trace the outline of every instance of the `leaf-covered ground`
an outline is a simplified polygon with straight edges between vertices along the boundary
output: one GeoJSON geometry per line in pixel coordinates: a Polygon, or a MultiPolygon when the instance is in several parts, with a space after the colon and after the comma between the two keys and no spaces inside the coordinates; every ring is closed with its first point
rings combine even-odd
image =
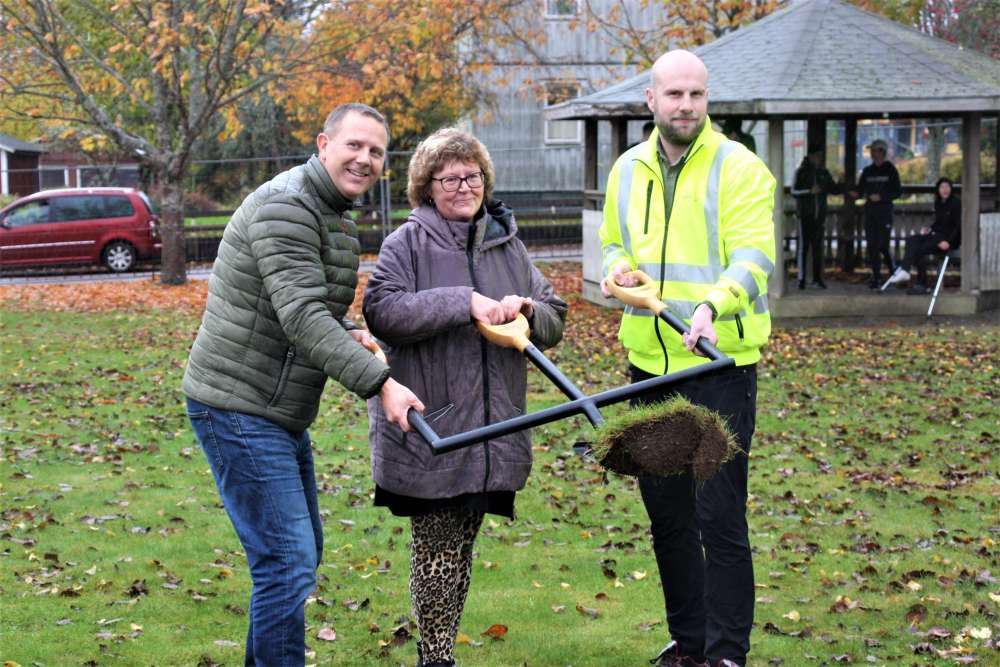
{"type": "MultiPolygon", "coordinates": [[[[777,328],[760,367],[759,426],[752,453],[750,519],[758,602],[750,665],[996,665],[1000,632],[1000,475],[996,452],[1000,444],[1000,326],[994,323],[880,325],[861,329],[841,322],[832,327],[777,328]]],[[[0,287],[0,403],[4,463],[0,475],[0,659],[23,665],[241,665],[249,582],[245,560],[222,509],[202,454],[189,431],[178,386],[206,293],[204,282],[175,288],[143,283],[0,287]]],[[[472,588],[456,650],[462,665],[598,666],[643,664],[667,641],[659,584],[639,495],[632,480],[604,475],[571,452],[572,443],[587,436],[588,428],[576,418],[537,430],[535,471],[518,499],[518,520],[487,519],[477,545],[472,588]]],[[[327,543],[318,588],[307,610],[310,664],[398,666],[416,661],[407,587],[408,524],[372,507],[364,405],[331,385],[313,430],[327,543]]],[[[544,267],[571,304],[566,340],[549,356],[587,392],[626,383],[615,314],[579,300],[578,264],[544,267]]],[[[532,409],[560,401],[539,373],[530,373],[532,409]]]]}

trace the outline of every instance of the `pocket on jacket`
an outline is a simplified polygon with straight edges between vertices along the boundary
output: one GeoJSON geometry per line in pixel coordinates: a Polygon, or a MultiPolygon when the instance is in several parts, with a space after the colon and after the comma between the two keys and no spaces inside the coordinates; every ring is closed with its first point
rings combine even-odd
{"type": "MultiPolygon", "coordinates": [[[[379,456],[387,460],[412,465],[414,461],[421,462],[434,455],[429,451],[427,444],[420,435],[415,432],[402,432],[400,428],[386,419],[381,412],[381,426],[379,456]]],[[[423,414],[424,420],[433,430],[434,425],[450,413],[455,407],[454,401],[443,406],[430,410],[426,410],[423,414]]]]}
{"type": "Polygon", "coordinates": [[[289,347],[286,351],[275,389],[267,405],[268,408],[273,407],[278,401],[284,392],[295,358],[296,352],[294,347],[289,347]]]}
{"type": "Polygon", "coordinates": [[[453,401],[444,406],[433,410],[427,411],[424,414],[424,418],[427,423],[430,424],[441,419],[454,409],[455,405],[453,401]]]}

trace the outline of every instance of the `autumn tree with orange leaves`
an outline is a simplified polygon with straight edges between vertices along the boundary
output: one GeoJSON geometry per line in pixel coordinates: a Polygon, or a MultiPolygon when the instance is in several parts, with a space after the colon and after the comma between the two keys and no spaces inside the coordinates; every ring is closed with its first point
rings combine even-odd
{"type": "Polygon", "coordinates": [[[993,58],[1000,58],[1000,0],[849,0],[856,6],[915,28],[926,34],[941,38],[968,48],[980,51],[993,58]]]}
{"type": "Polygon", "coordinates": [[[0,106],[5,114],[38,122],[63,137],[78,134],[95,144],[111,143],[124,153],[136,156],[157,187],[162,214],[162,282],[180,284],[186,280],[182,220],[184,179],[190,168],[192,146],[219,113],[228,115],[230,132],[236,129],[235,103],[242,98],[281,84],[290,63],[297,67],[315,57],[300,38],[305,23],[316,8],[315,2],[238,0],[2,0],[0,10],[4,28],[0,50],[18,54],[0,74],[0,106]]]}
{"type": "Polygon", "coordinates": [[[237,103],[258,94],[283,104],[300,125],[299,138],[310,144],[326,113],[338,103],[363,100],[387,113],[397,134],[416,136],[459,116],[489,95],[485,85],[466,85],[490,70],[491,50],[521,39],[530,44],[530,35],[516,29],[516,9],[533,5],[529,0],[430,0],[410,3],[393,0],[343,0],[333,3],[303,0],[0,0],[0,106],[5,126],[40,127],[48,138],[76,139],[83,150],[114,150],[136,158],[150,174],[162,211],[162,281],[176,285],[186,280],[182,219],[185,181],[193,158],[192,146],[224,117],[223,137],[236,135],[241,128],[237,103]]]}
{"type": "Polygon", "coordinates": [[[369,0],[365,2],[341,2],[328,4],[311,27],[307,40],[310,45],[334,44],[352,40],[360,25],[378,27],[336,61],[300,77],[287,106],[300,126],[300,138],[306,140],[313,128],[320,126],[325,110],[350,99],[370,104],[386,115],[393,132],[393,148],[411,147],[426,134],[491,100],[491,74],[499,52],[515,43],[530,54],[532,42],[542,38],[528,27],[527,12],[537,12],[536,3],[529,0],[425,0],[421,2],[400,2],[396,0],[369,0]]]}
{"type": "Polygon", "coordinates": [[[788,4],[788,0],[657,0],[616,0],[608,10],[596,9],[590,0],[583,0],[580,22],[589,30],[601,32],[615,47],[623,62],[635,62],[639,68],[649,68],[659,55],[672,48],[693,48],[714,40],[768,15],[788,4]],[[649,23],[638,20],[639,13],[652,11],[657,18],[652,27],[642,28],[649,23]]]}

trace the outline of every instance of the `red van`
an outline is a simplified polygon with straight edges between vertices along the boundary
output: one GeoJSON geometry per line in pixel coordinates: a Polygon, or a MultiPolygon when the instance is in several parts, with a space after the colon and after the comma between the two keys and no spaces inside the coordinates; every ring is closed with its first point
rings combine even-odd
{"type": "Polygon", "coordinates": [[[112,272],[130,271],[139,260],[159,257],[161,249],[157,218],[145,193],[129,188],[94,187],[43,191],[20,199],[0,210],[0,268],[64,264],[103,264],[112,272]]]}

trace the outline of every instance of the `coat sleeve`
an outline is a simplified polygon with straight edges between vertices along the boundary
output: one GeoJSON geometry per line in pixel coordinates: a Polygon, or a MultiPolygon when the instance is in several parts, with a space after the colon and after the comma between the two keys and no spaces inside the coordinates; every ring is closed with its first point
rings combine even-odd
{"type": "Polygon", "coordinates": [[[470,306],[473,288],[469,286],[441,287],[417,291],[411,246],[413,242],[407,225],[385,239],[380,251],[375,270],[369,279],[363,298],[363,314],[370,331],[378,338],[393,346],[407,345],[435,336],[451,328],[471,324],[470,306]]]}
{"type": "Polygon", "coordinates": [[[523,254],[524,259],[529,276],[529,295],[533,301],[533,313],[530,321],[531,327],[530,341],[538,348],[542,350],[555,346],[562,338],[568,306],[556,293],[551,283],[531,261],[521,241],[515,238],[512,242],[518,244],[520,250],[523,254]]]}
{"type": "Polygon", "coordinates": [[[599,236],[602,248],[602,275],[607,276],[613,266],[622,260],[627,261],[633,270],[638,266],[627,250],[622,231],[627,222],[619,219],[619,198],[630,196],[627,192],[623,193],[619,191],[620,179],[620,160],[614,164],[609,175],[606,190],[602,224],[599,230],[599,236]]]}
{"type": "Polygon", "coordinates": [[[706,300],[712,304],[719,317],[744,310],[753,310],[755,300],[762,294],[766,294],[768,278],[774,269],[775,255],[775,240],[773,212],[776,181],[762,161],[747,152],[738,151],[724,163],[721,176],[722,190],[720,197],[720,242],[724,272],[709,291],[706,300]]]}
{"type": "Polygon", "coordinates": [[[869,171],[867,167],[864,167],[860,173],[855,190],[857,192],[861,195],[861,198],[867,201],[867,194],[868,196],[867,187],[868,187],[867,178],[869,171]]]}
{"type": "Polygon", "coordinates": [[[284,333],[299,354],[349,390],[365,398],[375,395],[389,376],[389,369],[349,335],[342,323],[330,313],[326,301],[328,291],[324,266],[320,256],[320,219],[300,202],[290,198],[268,202],[258,208],[248,228],[250,247],[263,281],[263,285],[284,333]]]}
{"type": "Polygon", "coordinates": [[[961,243],[962,221],[962,208],[960,199],[956,199],[955,203],[951,208],[951,212],[952,228],[951,233],[948,239],[949,246],[953,249],[957,249],[961,243]]]}
{"type": "Polygon", "coordinates": [[[890,170],[887,197],[890,201],[893,201],[901,196],[902,192],[900,177],[897,169],[890,162],[890,170]]]}
{"type": "Polygon", "coordinates": [[[807,169],[805,165],[800,165],[795,174],[793,187],[791,191],[791,195],[798,197],[805,195],[811,194],[810,186],[807,182],[807,169]]]}

